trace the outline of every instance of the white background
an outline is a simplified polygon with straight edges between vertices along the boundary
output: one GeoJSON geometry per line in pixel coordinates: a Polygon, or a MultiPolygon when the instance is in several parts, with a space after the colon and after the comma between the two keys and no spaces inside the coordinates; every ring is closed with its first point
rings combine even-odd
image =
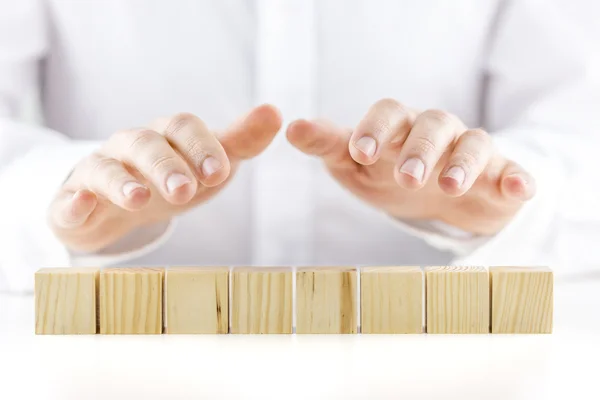
{"type": "Polygon", "coordinates": [[[591,274],[557,278],[555,284],[555,329],[552,335],[279,335],[114,336],[34,336],[33,297],[0,295],[0,399],[347,399],[528,399],[600,399],[598,362],[600,355],[600,274],[591,274]]]}

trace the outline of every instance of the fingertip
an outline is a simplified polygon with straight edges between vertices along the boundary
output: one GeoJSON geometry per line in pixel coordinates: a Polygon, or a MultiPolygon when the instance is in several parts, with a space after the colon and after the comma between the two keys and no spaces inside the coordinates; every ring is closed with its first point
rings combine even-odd
{"type": "Polygon", "coordinates": [[[94,204],[97,200],[95,193],[89,190],[85,189],[81,189],[74,193],[72,197],[72,204],[75,206],[88,206],[94,204]]]}
{"type": "Polygon", "coordinates": [[[195,196],[197,189],[197,181],[181,173],[174,173],[167,178],[166,189],[164,196],[169,203],[176,205],[182,205],[187,203],[195,196]]]}
{"type": "Polygon", "coordinates": [[[350,140],[349,149],[352,158],[358,163],[364,165],[369,165],[373,164],[377,161],[378,157],[377,151],[378,149],[378,144],[376,140],[372,137],[368,135],[363,136],[358,138],[353,138],[350,140]]]}
{"type": "Polygon", "coordinates": [[[395,168],[394,175],[396,182],[403,188],[411,190],[418,190],[424,186],[426,178],[426,167],[422,160],[415,158],[410,158],[395,168]]]}
{"type": "Polygon", "coordinates": [[[521,174],[512,174],[504,177],[502,181],[502,191],[506,196],[523,201],[531,199],[535,193],[535,186],[533,180],[525,177],[521,174]]]}
{"type": "Polygon", "coordinates": [[[289,124],[287,129],[286,134],[287,139],[293,144],[295,144],[301,141],[301,139],[314,129],[314,124],[308,120],[302,119],[297,120],[293,121],[289,124]]]}
{"type": "Polygon", "coordinates": [[[201,168],[201,175],[200,180],[203,185],[207,187],[212,187],[217,186],[225,181],[229,176],[231,167],[229,161],[222,162],[213,157],[209,157],[203,161],[201,168]]]}
{"type": "Polygon", "coordinates": [[[151,191],[147,187],[136,182],[129,182],[124,185],[123,189],[123,193],[125,197],[123,207],[128,210],[132,211],[136,211],[142,209],[149,201],[151,197],[151,191]]]}
{"type": "Polygon", "coordinates": [[[456,197],[460,196],[464,194],[464,190],[461,186],[460,182],[453,178],[448,176],[441,176],[438,181],[439,186],[445,194],[452,197],[456,197]]]}
{"type": "Polygon", "coordinates": [[[263,125],[266,130],[270,132],[276,132],[280,130],[283,122],[283,118],[280,110],[276,107],[270,104],[262,104],[254,109],[254,110],[251,114],[252,117],[256,119],[259,123],[263,125]]]}
{"type": "Polygon", "coordinates": [[[395,167],[394,173],[394,177],[397,183],[402,187],[409,190],[418,190],[422,188],[423,184],[419,180],[412,176],[408,174],[403,172],[399,169],[395,167]]]}
{"type": "Polygon", "coordinates": [[[467,176],[465,169],[457,165],[446,168],[445,172],[441,174],[438,179],[438,185],[446,195],[453,197],[457,197],[463,195],[470,188],[470,184],[468,183],[467,176]]]}
{"type": "Polygon", "coordinates": [[[94,210],[97,204],[97,197],[94,193],[86,189],[76,191],[71,197],[70,200],[66,202],[62,213],[62,217],[57,219],[57,224],[63,228],[72,228],[80,226],[85,223],[90,215],[94,210]]]}

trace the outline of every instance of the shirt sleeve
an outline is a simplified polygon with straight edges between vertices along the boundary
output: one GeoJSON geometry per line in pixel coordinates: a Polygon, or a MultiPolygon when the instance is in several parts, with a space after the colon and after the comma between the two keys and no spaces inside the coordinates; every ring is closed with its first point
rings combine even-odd
{"type": "Polygon", "coordinates": [[[548,264],[565,269],[569,267],[558,253],[557,232],[565,222],[566,208],[576,206],[574,199],[589,197],[597,189],[592,185],[574,187],[568,185],[574,178],[598,169],[597,152],[600,147],[600,121],[596,116],[600,107],[600,70],[598,48],[599,41],[590,30],[582,30],[574,8],[586,9],[586,2],[555,0],[521,0],[504,2],[499,11],[485,67],[487,86],[484,100],[485,110],[484,126],[492,135],[496,147],[502,155],[520,164],[536,178],[537,195],[525,204],[513,220],[498,234],[487,237],[469,234],[435,221],[399,221],[403,227],[438,248],[453,251],[456,256],[452,263],[467,265],[517,265],[548,264]]]}
{"type": "Polygon", "coordinates": [[[168,222],[145,228],[95,254],[75,254],[68,251],[58,240],[48,226],[46,212],[55,194],[78,161],[98,148],[100,142],[71,140],[66,136],[50,129],[19,121],[27,97],[38,90],[38,77],[41,73],[40,65],[48,50],[44,9],[41,0],[22,0],[11,2],[3,2],[0,8],[0,227],[0,291],[29,292],[33,289],[33,272],[42,267],[61,267],[73,265],[88,265],[101,266],[135,258],[161,244],[172,230],[172,224],[168,222]]]}

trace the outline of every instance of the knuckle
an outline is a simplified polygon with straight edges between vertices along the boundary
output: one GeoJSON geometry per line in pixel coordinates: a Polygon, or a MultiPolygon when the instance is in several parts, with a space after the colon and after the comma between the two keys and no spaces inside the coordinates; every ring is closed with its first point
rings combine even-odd
{"type": "Polygon", "coordinates": [[[107,169],[111,169],[116,162],[114,159],[112,159],[98,155],[90,157],[90,174],[100,174],[104,173],[107,169]]]}
{"type": "Polygon", "coordinates": [[[447,111],[435,109],[431,109],[424,112],[422,116],[441,125],[451,124],[456,122],[456,117],[447,111]]]}
{"type": "Polygon", "coordinates": [[[129,147],[130,150],[139,150],[149,146],[154,143],[155,143],[157,136],[156,132],[146,129],[140,129],[128,133],[128,137],[129,147]]]}
{"type": "Polygon", "coordinates": [[[407,109],[404,105],[397,100],[389,97],[380,100],[376,103],[374,104],[378,107],[380,107],[389,109],[402,111],[406,111],[407,109]]]}
{"type": "Polygon", "coordinates": [[[381,118],[377,118],[371,123],[373,124],[373,128],[374,134],[384,135],[390,133],[392,128],[389,120],[386,120],[381,118]]]}
{"type": "Polygon", "coordinates": [[[418,137],[413,140],[415,140],[413,148],[413,152],[420,154],[424,154],[431,153],[436,151],[437,147],[436,143],[431,139],[427,137],[423,136],[422,137],[418,137]]]}
{"type": "Polygon", "coordinates": [[[470,141],[477,143],[482,146],[486,146],[491,144],[491,138],[488,133],[481,129],[477,128],[478,129],[470,129],[464,132],[463,136],[470,141]]]}
{"type": "Polygon", "coordinates": [[[374,107],[380,108],[387,109],[403,114],[409,114],[409,108],[403,104],[396,100],[392,98],[383,98],[376,103],[374,107]]]}
{"type": "Polygon", "coordinates": [[[208,154],[204,148],[204,144],[197,137],[191,136],[185,138],[183,142],[184,149],[190,159],[197,161],[204,159],[208,154]]]}
{"type": "Polygon", "coordinates": [[[481,154],[477,151],[470,150],[472,151],[465,151],[457,154],[453,157],[453,161],[450,163],[455,165],[459,165],[468,170],[472,169],[478,164],[481,159],[481,154]]]}
{"type": "Polygon", "coordinates": [[[177,161],[174,156],[166,155],[163,155],[153,158],[150,165],[151,170],[160,172],[165,171],[170,171],[174,169],[177,164],[177,161]]]}
{"type": "Polygon", "coordinates": [[[199,118],[193,114],[187,112],[183,112],[177,114],[172,117],[165,131],[165,136],[171,136],[176,134],[190,127],[196,126],[201,122],[199,118]]]}

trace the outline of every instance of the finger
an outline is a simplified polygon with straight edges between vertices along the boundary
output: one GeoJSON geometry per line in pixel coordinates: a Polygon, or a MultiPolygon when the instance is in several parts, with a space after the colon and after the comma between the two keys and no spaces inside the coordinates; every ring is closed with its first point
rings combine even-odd
{"type": "Polygon", "coordinates": [[[410,130],[416,115],[415,111],[392,99],[383,99],[373,105],[358,125],[352,135],[350,142],[349,150],[353,159],[360,164],[367,165],[375,163],[381,156],[383,150],[392,142],[399,148],[410,130]]]}
{"type": "Polygon", "coordinates": [[[490,136],[484,131],[480,129],[472,129],[465,132],[460,136],[446,165],[439,177],[438,182],[443,191],[452,196],[460,196],[469,190],[473,184],[483,171],[491,158],[492,152],[492,145],[490,136]]]}
{"type": "Polygon", "coordinates": [[[124,162],[137,170],[156,187],[167,201],[173,204],[184,204],[190,201],[197,191],[197,180],[187,163],[169,144],[165,137],[154,131],[145,129],[118,132],[110,139],[104,151],[108,156],[124,162]]]}
{"type": "Polygon", "coordinates": [[[277,108],[270,105],[262,105],[254,109],[219,136],[219,140],[230,160],[234,159],[237,161],[252,158],[261,153],[272,141],[277,133],[281,128],[282,122],[282,118],[277,108]]]}
{"type": "Polygon", "coordinates": [[[443,111],[430,110],[424,112],[417,117],[413,126],[401,149],[398,161],[398,167],[394,172],[396,180],[403,187],[409,189],[418,189],[424,186],[439,160],[458,134],[466,129],[457,118],[443,111]]]}
{"type": "Polygon", "coordinates": [[[76,171],[65,185],[66,189],[73,185],[73,190],[82,184],[77,182],[83,182],[88,189],[101,196],[107,199],[112,203],[121,208],[131,211],[139,210],[145,206],[150,199],[151,193],[149,189],[140,182],[137,178],[133,176],[121,162],[115,159],[107,157],[101,154],[93,154],[82,163],[81,168],[77,168],[76,171]]]}
{"type": "Polygon", "coordinates": [[[508,161],[502,172],[499,184],[500,192],[507,198],[522,201],[530,200],[535,194],[536,190],[535,179],[519,165],[511,161],[508,161]]]}
{"type": "Polygon", "coordinates": [[[296,120],[288,126],[286,134],[289,142],[301,151],[309,155],[321,157],[325,163],[331,167],[356,166],[355,162],[351,157],[348,151],[348,140],[351,134],[351,131],[339,127],[332,123],[325,121],[318,121],[296,120]]]}
{"type": "Polygon", "coordinates": [[[62,191],[53,201],[49,209],[49,219],[52,226],[61,229],[74,229],[84,225],[96,207],[97,203],[96,195],[91,191],[83,189],[76,192],[66,191],[62,191]]]}
{"type": "Polygon", "coordinates": [[[163,134],[174,149],[176,149],[192,167],[195,170],[199,180],[206,186],[215,186],[223,182],[228,176],[230,172],[230,165],[229,160],[223,147],[216,137],[210,132],[202,120],[192,114],[186,113],[182,113],[173,117],[166,126],[163,134]]]}

